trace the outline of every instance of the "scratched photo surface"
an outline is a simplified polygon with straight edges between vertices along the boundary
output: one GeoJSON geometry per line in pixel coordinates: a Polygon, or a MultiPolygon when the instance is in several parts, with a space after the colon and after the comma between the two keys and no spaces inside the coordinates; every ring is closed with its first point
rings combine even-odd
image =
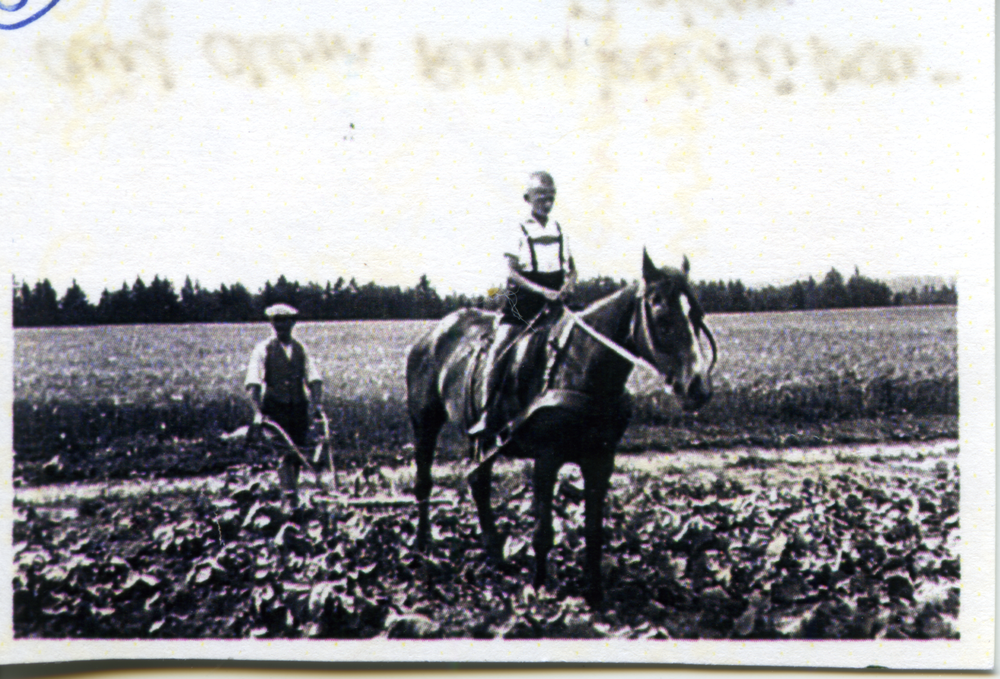
{"type": "Polygon", "coordinates": [[[588,661],[957,669],[992,667],[994,598],[993,387],[994,5],[971,0],[918,7],[902,1],[670,0],[405,4],[23,0],[0,3],[0,159],[10,297],[3,305],[4,428],[0,640],[11,663],[107,658],[226,658],[272,660],[588,661]]]}

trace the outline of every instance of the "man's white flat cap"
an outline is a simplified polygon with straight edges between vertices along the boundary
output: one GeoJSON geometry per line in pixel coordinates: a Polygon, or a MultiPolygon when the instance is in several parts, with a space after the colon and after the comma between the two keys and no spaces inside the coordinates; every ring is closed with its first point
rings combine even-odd
{"type": "Polygon", "coordinates": [[[299,313],[297,309],[287,304],[281,303],[269,306],[265,311],[265,316],[269,319],[273,319],[279,317],[297,317],[299,313]]]}

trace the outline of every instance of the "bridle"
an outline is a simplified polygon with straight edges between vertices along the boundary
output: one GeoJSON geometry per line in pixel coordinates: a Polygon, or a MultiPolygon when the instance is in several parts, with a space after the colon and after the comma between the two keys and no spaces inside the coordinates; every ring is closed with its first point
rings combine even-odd
{"type": "Polygon", "coordinates": [[[717,362],[717,346],[714,338],[704,321],[705,313],[697,297],[690,290],[689,283],[685,281],[681,292],[687,297],[691,308],[688,315],[694,329],[696,342],[698,340],[701,333],[704,333],[712,349],[712,361],[707,372],[709,378],[717,362]]]}
{"type": "MultiPolygon", "coordinates": [[[[648,303],[645,294],[645,284],[643,280],[636,288],[636,302],[640,308],[638,314],[634,314],[629,339],[631,344],[636,347],[637,352],[630,351],[601,333],[591,326],[577,313],[565,306],[565,312],[570,321],[563,335],[567,337],[573,327],[577,326],[601,344],[637,367],[645,368],[664,378],[668,377],[658,367],[638,354],[644,352],[655,361],[662,352],[657,349],[650,331],[648,303]]],[[[703,332],[712,347],[712,361],[706,374],[709,378],[717,360],[717,346],[714,338],[704,321],[704,311],[686,283],[680,292],[688,298],[691,309],[688,315],[694,329],[696,341],[703,332]]]]}

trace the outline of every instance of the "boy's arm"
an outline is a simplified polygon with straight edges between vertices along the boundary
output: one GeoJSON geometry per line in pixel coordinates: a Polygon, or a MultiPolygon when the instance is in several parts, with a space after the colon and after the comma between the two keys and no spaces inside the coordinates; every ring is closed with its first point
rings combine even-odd
{"type": "Polygon", "coordinates": [[[561,297],[565,298],[568,294],[572,292],[576,285],[578,276],[573,256],[567,240],[564,235],[564,242],[567,258],[567,272],[565,282],[561,291],[561,297]]]}
{"type": "Polygon", "coordinates": [[[519,231],[517,237],[516,246],[513,242],[509,242],[510,250],[504,253],[505,258],[507,259],[508,267],[511,273],[519,272],[523,272],[526,267],[523,260],[526,256],[530,261],[530,252],[529,247],[521,231],[519,231]]]}
{"type": "Polygon", "coordinates": [[[560,298],[560,291],[555,291],[535,283],[526,278],[517,270],[512,268],[510,272],[510,279],[514,281],[518,286],[528,289],[552,301],[554,301],[560,298]]]}
{"type": "Polygon", "coordinates": [[[565,282],[561,291],[563,299],[575,289],[578,278],[577,272],[573,258],[570,256],[568,260],[568,270],[565,282]]]}

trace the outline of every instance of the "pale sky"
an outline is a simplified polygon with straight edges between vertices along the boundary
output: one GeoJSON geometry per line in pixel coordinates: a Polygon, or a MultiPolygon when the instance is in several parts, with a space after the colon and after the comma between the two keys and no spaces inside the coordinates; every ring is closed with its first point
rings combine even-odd
{"type": "Polygon", "coordinates": [[[160,274],[180,285],[187,274],[209,287],[239,281],[256,291],[267,279],[334,280],[340,276],[410,286],[425,272],[439,291],[483,292],[503,279],[502,253],[526,211],[521,189],[528,172],[547,168],[556,178],[558,195],[553,217],[563,225],[582,276],[637,277],[643,245],[661,263],[678,264],[687,253],[696,279],[740,278],[751,285],[822,275],[831,267],[886,278],[901,275],[960,276],[972,256],[993,245],[994,9],[989,2],[851,2],[684,0],[609,3],[487,2],[392,3],[389,9],[317,1],[311,11],[277,2],[185,2],[161,6],[141,0],[64,0],[48,15],[21,30],[0,32],[0,52],[7,67],[0,79],[0,196],[10,239],[10,271],[20,279],[50,278],[60,294],[75,277],[95,302],[101,290],[160,274]]]}

